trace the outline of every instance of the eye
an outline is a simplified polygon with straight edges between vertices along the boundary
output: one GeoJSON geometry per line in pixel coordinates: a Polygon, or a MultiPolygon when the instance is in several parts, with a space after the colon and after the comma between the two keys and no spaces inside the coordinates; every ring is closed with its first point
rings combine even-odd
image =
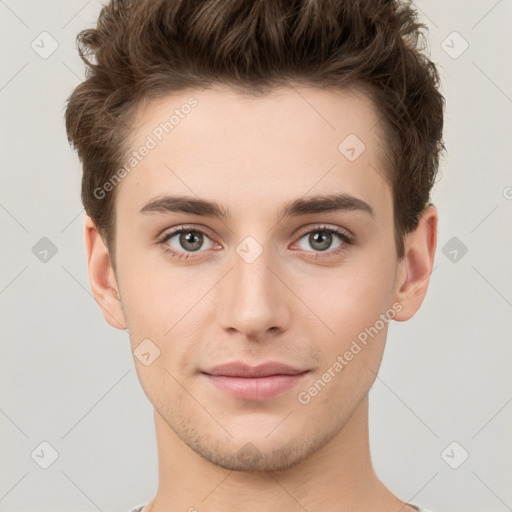
{"type": "MultiPolygon", "coordinates": [[[[327,226],[318,226],[314,229],[304,233],[298,241],[299,248],[309,253],[313,252],[312,258],[328,258],[338,255],[347,249],[349,245],[353,244],[353,238],[340,229],[327,226]],[[312,251],[299,242],[303,240],[314,250],[312,251]],[[338,239],[338,242],[332,250],[332,243],[338,239]]],[[[185,226],[181,226],[178,228],[165,234],[158,242],[165,252],[169,252],[174,257],[178,259],[184,259],[195,258],[194,253],[205,252],[200,249],[213,249],[214,243],[209,236],[203,231],[199,229],[185,226]]]]}
{"type": "Polygon", "coordinates": [[[213,248],[213,243],[209,237],[202,231],[195,228],[187,228],[182,226],[182,227],[164,235],[164,236],[159,242],[166,252],[170,252],[179,259],[187,259],[192,256],[193,252],[200,252],[200,248],[209,249],[213,248]],[[210,242],[204,247],[206,241],[210,242]]]}
{"type": "Polygon", "coordinates": [[[339,254],[354,242],[350,236],[340,229],[327,226],[318,226],[314,229],[307,232],[300,238],[299,243],[299,247],[308,252],[312,252],[303,245],[308,245],[313,248],[314,258],[328,257],[339,254]],[[333,241],[335,242],[336,238],[340,241],[332,248],[333,241]],[[328,253],[325,257],[322,253],[328,253]],[[304,240],[305,244],[300,244],[304,240]]]}

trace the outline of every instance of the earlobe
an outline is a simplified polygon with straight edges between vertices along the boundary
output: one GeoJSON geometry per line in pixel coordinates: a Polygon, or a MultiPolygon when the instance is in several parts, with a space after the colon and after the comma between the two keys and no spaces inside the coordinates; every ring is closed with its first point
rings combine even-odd
{"type": "Polygon", "coordinates": [[[84,232],[88,274],[91,290],[94,297],[102,312],[105,319],[112,327],[123,330],[126,329],[126,322],[122,308],[117,283],[112,267],[109,252],[93,220],[86,215],[84,225],[84,232]]]}
{"type": "Polygon", "coordinates": [[[417,311],[425,298],[433,267],[437,241],[437,233],[438,217],[437,210],[432,206],[428,206],[423,211],[420,217],[417,228],[406,236],[405,243],[405,254],[399,265],[396,282],[395,299],[402,307],[401,311],[393,318],[398,321],[405,321],[411,318],[417,311]]]}

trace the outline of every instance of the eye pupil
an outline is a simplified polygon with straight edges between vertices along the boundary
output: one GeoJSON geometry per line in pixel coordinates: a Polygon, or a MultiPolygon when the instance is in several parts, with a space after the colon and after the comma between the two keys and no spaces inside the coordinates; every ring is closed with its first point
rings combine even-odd
{"type": "Polygon", "coordinates": [[[332,242],[332,234],[328,232],[323,231],[319,231],[309,235],[311,236],[309,237],[312,248],[313,247],[320,251],[324,251],[328,249],[332,242]],[[318,242],[320,242],[320,248],[318,245],[314,245],[318,242]]]}
{"type": "Polygon", "coordinates": [[[202,245],[203,240],[202,239],[202,234],[198,232],[191,231],[181,232],[179,239],[181,246],[187,250],[192,251],[196,251],[200,249],[202,245]],[[193,246],[187,245],[189,243],[193,246]]]}

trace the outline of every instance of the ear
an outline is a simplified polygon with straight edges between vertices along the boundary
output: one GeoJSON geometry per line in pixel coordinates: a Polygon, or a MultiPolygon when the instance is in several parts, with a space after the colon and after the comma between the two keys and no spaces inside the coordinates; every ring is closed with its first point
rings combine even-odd
{"type": "Polygon", "coordinates": [[[395,295],[394,300],[403,307],[393,318],[398,321],[405,321],[411,318],[419,308],[425,298],[433,266],[437,242],[438,213],[434,206],[430,205],[421,212],[417,228],[412,232],[406,235],[405,242],[405,254],[403,258],[398,264],[395,295]]]}
{"type": "Polygon", "coordinates": [[[84,225],[84,231],[88,273],[89,281],[93,296],[100,308],[106,321],[113,327],[122,330],[126,329],[126,322],[121,304],[119,292],[114,272],[112,267],[108,250],[94,222],[90,217],[86,215],[84,225]]]}

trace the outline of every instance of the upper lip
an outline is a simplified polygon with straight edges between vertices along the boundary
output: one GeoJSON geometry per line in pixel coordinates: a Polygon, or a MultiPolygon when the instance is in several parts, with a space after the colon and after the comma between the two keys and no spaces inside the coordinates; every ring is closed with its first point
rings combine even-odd
{"type": "Polygon", "coordinates": [[[285,364],[277,362],[269,362],[255,366],[251,366],[241,362],[234,362],[216,366],[204,373],[214,376],[248,377],[262,377],[274,375],[295,375],[303,373],[308,370],[301,370],[285,364]]]}

